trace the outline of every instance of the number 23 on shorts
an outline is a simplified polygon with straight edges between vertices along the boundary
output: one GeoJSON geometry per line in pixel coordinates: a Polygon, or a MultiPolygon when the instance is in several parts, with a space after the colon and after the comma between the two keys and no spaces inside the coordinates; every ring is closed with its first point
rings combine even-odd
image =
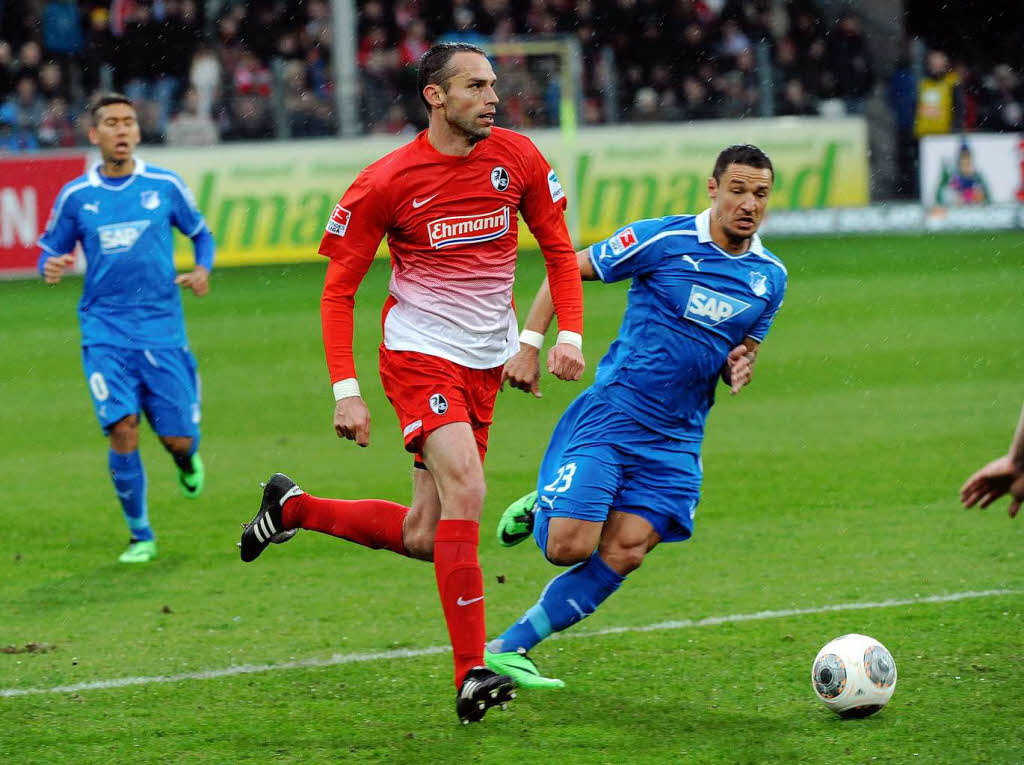
{"type": "Polygon", "coordinates": [[[554,480],[544,487],[544,491],[559,493],[567,491],[570,487],[574,476],[578,467],[574,461],[563,465],[558,469],[557,474],[554,480]]]}

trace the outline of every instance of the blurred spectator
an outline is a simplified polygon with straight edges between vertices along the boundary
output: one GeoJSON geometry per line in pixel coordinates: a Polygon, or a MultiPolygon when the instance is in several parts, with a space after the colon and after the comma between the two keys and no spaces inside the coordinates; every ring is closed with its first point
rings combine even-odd
{"type": "Polygon", "coordinates": [[[159,144],[164,142],[164,127],[161,122],[161,107],[156,101],[141,101],[134,103],[135,107],[142,141],[145,144],[159,144]]]}
{"type": "Polygon", "coordinates": [[[196,96],[196,114],[207,117],[212,115],[214,101],[220,97],[221,79],[222,75],[220,62],[214,52],[208,48],[200,48],[192,61],[189,77],[191,88],[196,96]]]}
{"type": "Polygon", "coordinates": [[[71,95],[65,84],[62,68],[55,62],[49,61],[42,66],[39,73],[38,91],[41,97],[47,101],[57,98],[67,100],[71,95]]]}
{"type": "Polygon", "coordinates": [[[50,0],[44,5],[42,24],[43,43],[49,55],[59,55],[63,57],[68,57],[78,52],[82,46],[82,33],[79,21],[79,15],[77,3],[73,0],[50,0]]]}
{"type": "Polygon", "coordinates": [[[950,69],[949,59],[943,51],[933,50],[927,54],[925,65],[925,76],[918,85],[915,125],[915,135],[919,138],[926,135],[945,134],[958,130],[963,126],[962,115],[963,111],[961,90],[958,78],[950,69]]]}
{"type": "Polygon", "coordinates": [[[4,40],[0,40],[0,99],[13,90],[15,79],[15,61],[13,57],[13,52],[11,44],[4,40]]]}
{"type": "Polygon", "coordinates": [[[14,92],[7,100],[4,105],[9,108],[10,119],[19,129],[34,132],[42,120],[45,109],[45,102],[38,92],[37,81],[30,76],[22,74],[17,79],[14,92]]]}
{"type": "Polygon", "coordinates": [[[241,29],[241,39],[246,48],[263,61],[269,61],[273,56],[276,50],[278,37],[284,25],[280,10],[281,6],[272,0],[257,0],[247,10],[241,29]]]}
{"type": "Polygon", "coordinates": [[[255,140],[271,138],[274,134],[274,127],[269,108],[268,99],[252,94],[238,94],[231,99],[231,110],[229,118],[229,130],[222,136],[226,140],[255,140]]]}
{"type": "Polygon", "coordinates": [[[109,15],[106,8],[98,7],[90,11],[88,17],[88,26],[81,60],[82,70],[82,83],[87,93],[95,91],[103,85],[103,69],[108,66],[112,71],[115,58],[115,41],[109,26],[109,15]]]}
{"type": "Polygon", "coordinates": [[[439,37],[439,41],[446,42],[461,42],[480,45],[487,43],[487,38],[477,30],[475,15],[473,9],[467,5],[455,7],[452,14],[453,22],[452,28],[439,37]]]}
{"type": "Polygon", "coordinates": [[[917,196],[917,142],[914,131],[916,110],[917,86],[909,60],[909,45],[904,43],[904,54],[897,62],[888,84],[888,102],[893,115],[896,129],[896,150],[897,168],[896,191],[899,196],[917,196]]]}
{"type": "Polygon", "coordinates": [[[417,66],[421,56],[430,48],[430,43],[427,38],[426,25],[421,19],[413,19],[409,23],[399,47],[399,63],[403,66],[417,66]]]}
{"type": "Polygon", "coordinates": [[[386,121],[389,110],[399,97],[395,84],[398,68],[398,52],[388,44],[387,33],[383,27],[372,27],[364,38],[361,48],[360,61],[362,65],[361,80],[363,121],[371,132],[380,132],[379,124],[386,121]]]}
{"type": "Polygon", "coordinates": [[[59,96],[50,100],[43,115],[38,132],[38,138],[41,145],[45,148],[67,148],[75,146],[77,142],[77,136],[74,125],[70,117],[67,101],[59,96]]]}
{"type": "Polygon", "coordinates": [[[166,144],[173,146],[206,146],[218,143],[219,139],[219,133],[217,127],[208,112],[204,114],[200,110],[200,100],[197,91],[193,88],[188,88],[183,96],[180,109],[168,125],[166,133],[166,144]]]}
{"type": "Polygon", "coordinates": [[[862,33],[859,19],[852,12],[845,12],[829,38],[828,49],[831,69],[835,76],[835,95],[843,100],[849,113],[861,114],[874,81],[869,52],[862,33]]]}
{"type": "Polygon", "coordinates": [[[233,77],[234,90],[238,94],[249,96],[269,97],[271,90],[271,72],[256,55],[247,51],[243,51],[234,70],[233,77]]]}
{"type": "Polygon", "coordinates": [[[638,89],[635,96],[632,112],[634,121],[639,122],[655,122],[661,120],[658,110],[658,93],[651,86],[645,86],[638,89]]]}
{"type": "Polygon", "coordinates": [[[18,54],[18,66],[16,72],[19,79],[23,77],[29,77],[37,82],[42,59],[42,49],[36,41],[29,40],[22,45],[18,54]]]}
{"type": "Polygon", "coordinates": [[[715,116],[712,106],[709,102],[707,89],[701,81],[692,76],[686,78],[683,83],[683,101],[682,106],[683,118],[691,120],[706,119],[715,116]]]}
{"type": "Polygon", "coordinates": [[[817,114],[817,110],[807,93],[801,80],[796,77],[787,81],[782,92],[782,97],[777,106],[777,114],[781,116],[811,116],[817,114]]]}
{"type": "Polygon", "coordinates": [[[732,19],[728,19],[722,25],[720,35],[720,40],[718,47],[719,54],[725,57],[734,58],[751,48],[751,43],[748,37],[744,33],[737,22],[732,19]]]}
{"type": "Polygon", "coordinates": [[[331,135],[331,108],[319,99],[308,87],[306,66],[303,61],[295,60],[285,64],[283,75],[284,97],[290,136],[294,138],[317,137],[331,135]]]}
{"type": "Polygon", "coordinates": [[[979,127],[990,130],[1005,131],[1024,131],[1024,90],[1021,86],[1019,77],[1010,66],[1002,64],[996,66],[985,84],[984,102],[979,127]]]}
{"type": "Polygon", "coordinates": [[[9,102],[0,106],[0,154],[33,151],[39,148],[38,141],[32,131],[19,126],[15,109],[9,102]]]}
{"type": "Polygon", "coordinates": [[[137,2],[126,24],[124,34],[117,46],[117,67],[125,94],[135,102],[137,109],[148,101],[155,102],[156,132],[162,133],[174,104],[181,84],[181,78],[194,48],[188,41],[188,34],[180,17],[181,9],[180,0],[165,0],[165,8],[171,15],[164,24],[155,19],[153,6],[147,2],[137,2]],[[170,46],[180,46],[184,49],[179,53],[178,49],[170,46]]]}

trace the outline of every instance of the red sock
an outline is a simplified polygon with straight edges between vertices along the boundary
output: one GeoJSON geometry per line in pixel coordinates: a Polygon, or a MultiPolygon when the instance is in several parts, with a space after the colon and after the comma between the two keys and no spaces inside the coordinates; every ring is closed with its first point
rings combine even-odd
{"type": "Polygon", "coordinates": [[[377,499],[345,500],[318,498],[304,493],[286,501],[282,511],[282,521],[286,529],[301,528],[316,531],[345,539],[372,549],[387,549],[401,555],[407,555],[403,540],[403,523],[409,508],[393,502],[377,499]]]}
{"type": "Polygon", "coordinates": [[[438,522],[434,547],[434,563],[439,592],[453,649],[456,688],[460,687],[465,674],[474,666],[483,665],[483,650],[486,639],[483,579],[477,555],[479,540],[479,522],[469,520],[443,519],[438,522]]]}

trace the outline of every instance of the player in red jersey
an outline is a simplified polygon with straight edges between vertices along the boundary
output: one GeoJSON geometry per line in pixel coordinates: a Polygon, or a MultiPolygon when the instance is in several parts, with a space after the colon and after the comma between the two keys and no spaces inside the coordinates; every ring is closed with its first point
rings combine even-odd
{"type": "Polygon", "coordinates": [[[334,426],[338,436],[368,446],[371,416],[360,394],[352,352],[354,295],[386,234],[393,268],[383,319],[380,371],[383,387],[398,416],[408,450],[416,455],[412,507],[378,499],[350,500],[322,499],[303,492],[285,475],[276,473],[266,485],[260,510],[241,535],[242,559],[254,560],[271,541],[286,541],[297,527],[319,531],[373,548],[432,562],[454,653],[457,714],[463,722],[480,721],[488,708],[513,698],[513,681],[484,667],[485,619],[483,579],[477,556],[479,525],[485,491],[482,463],[504,362],[518,351],[517,322],[511,303],[517,248],[517,212],[521,213],[544,254],[560,331],[548,358],[548,370],[563,380],[578,380],[582,374],[582,288],[574,250],[564,221],[565,195],[553,171],[528,137],[493,126],[496,106],[495,75],[482,50],[464,43],[437,44],[421,58],[418,86],[430,116],[428,131],[364,169],[331,214],[319,251],[330,258],[322,299],[323,336],[336,403],[334,426]]]}

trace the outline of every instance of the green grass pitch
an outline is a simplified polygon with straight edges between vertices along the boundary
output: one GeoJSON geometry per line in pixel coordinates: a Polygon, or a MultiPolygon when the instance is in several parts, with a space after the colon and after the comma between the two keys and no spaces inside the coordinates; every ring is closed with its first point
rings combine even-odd
{"type": "MultiPolygon", "coordinates": [[[[0,283],[3,510],[0,515],[0,644],[19,651],[0,654],[0,763],[210,762],[911,763],[1024,761],[1022,631],[1024,519],[1008,520],[1004,502],[985,512],[961,510],[956,491],[969,472],[1007,448],[1024,393],[1024,235],[779,240],[773,244],[791,271],[789,294],[748,389],[733,399],[721,388],[704,449],[705,490],[692,541],[662,547],[593,618],[534,651],[541,668],[568,681],[564,691],[523,692],[507,712],[491,711],[480,726],[457,725],[449,656],[442,652],[340,663],[330,657],[424,649],[448,643],[430,566],[307,532],[244,566],[234,544],[261,496],[258,481],[282,469],[315,494],[409,500],[411,463],[375,372],[387,267],[374,265],[357,300],[357,362],[374,422],[369,450],[337,440],[331,428],[332,401],[321,347],[318,306],[324,264],[218,271],[207,299],[185,298],[189,333],[203,375],[206,494],[195,503],[180,498],[172,464],[147,428],[141,446],[161,556],[154,564],[130,568],[115,563],[126,537],[80,366],[75,306],[82,284],[0,283]],[[825,641],[851,630],[877,636],[895,655],[900,677],[891,705],[871,719],[844,722],[819,705],[809,688],[809,664],[825,641]],[[299,666],[204,679],[16,695],[7,691],[293,662],[299,666]],[[1008,592],[970,598],[741,620],[741,615],[996,590],[1008,592]],[[647,624],[734,616],[724,622],[638,632],[647,624]]],[[[492,436],[481,550],[491,635],[519,616],[555,572],[531,543],[505,551],[493,539],[493,525],[506,503],[528,489],[555,419],[582,387],[545,378],[542,401],[511,391],[501,395],[492,436]]],[[[588,377],[618,328],[625,285],[587,284],[585,289],[588,377]]],[[[541,258],[527,254],[520,261],[517,304],[527,306],[543,273],[541,258]]]]}

